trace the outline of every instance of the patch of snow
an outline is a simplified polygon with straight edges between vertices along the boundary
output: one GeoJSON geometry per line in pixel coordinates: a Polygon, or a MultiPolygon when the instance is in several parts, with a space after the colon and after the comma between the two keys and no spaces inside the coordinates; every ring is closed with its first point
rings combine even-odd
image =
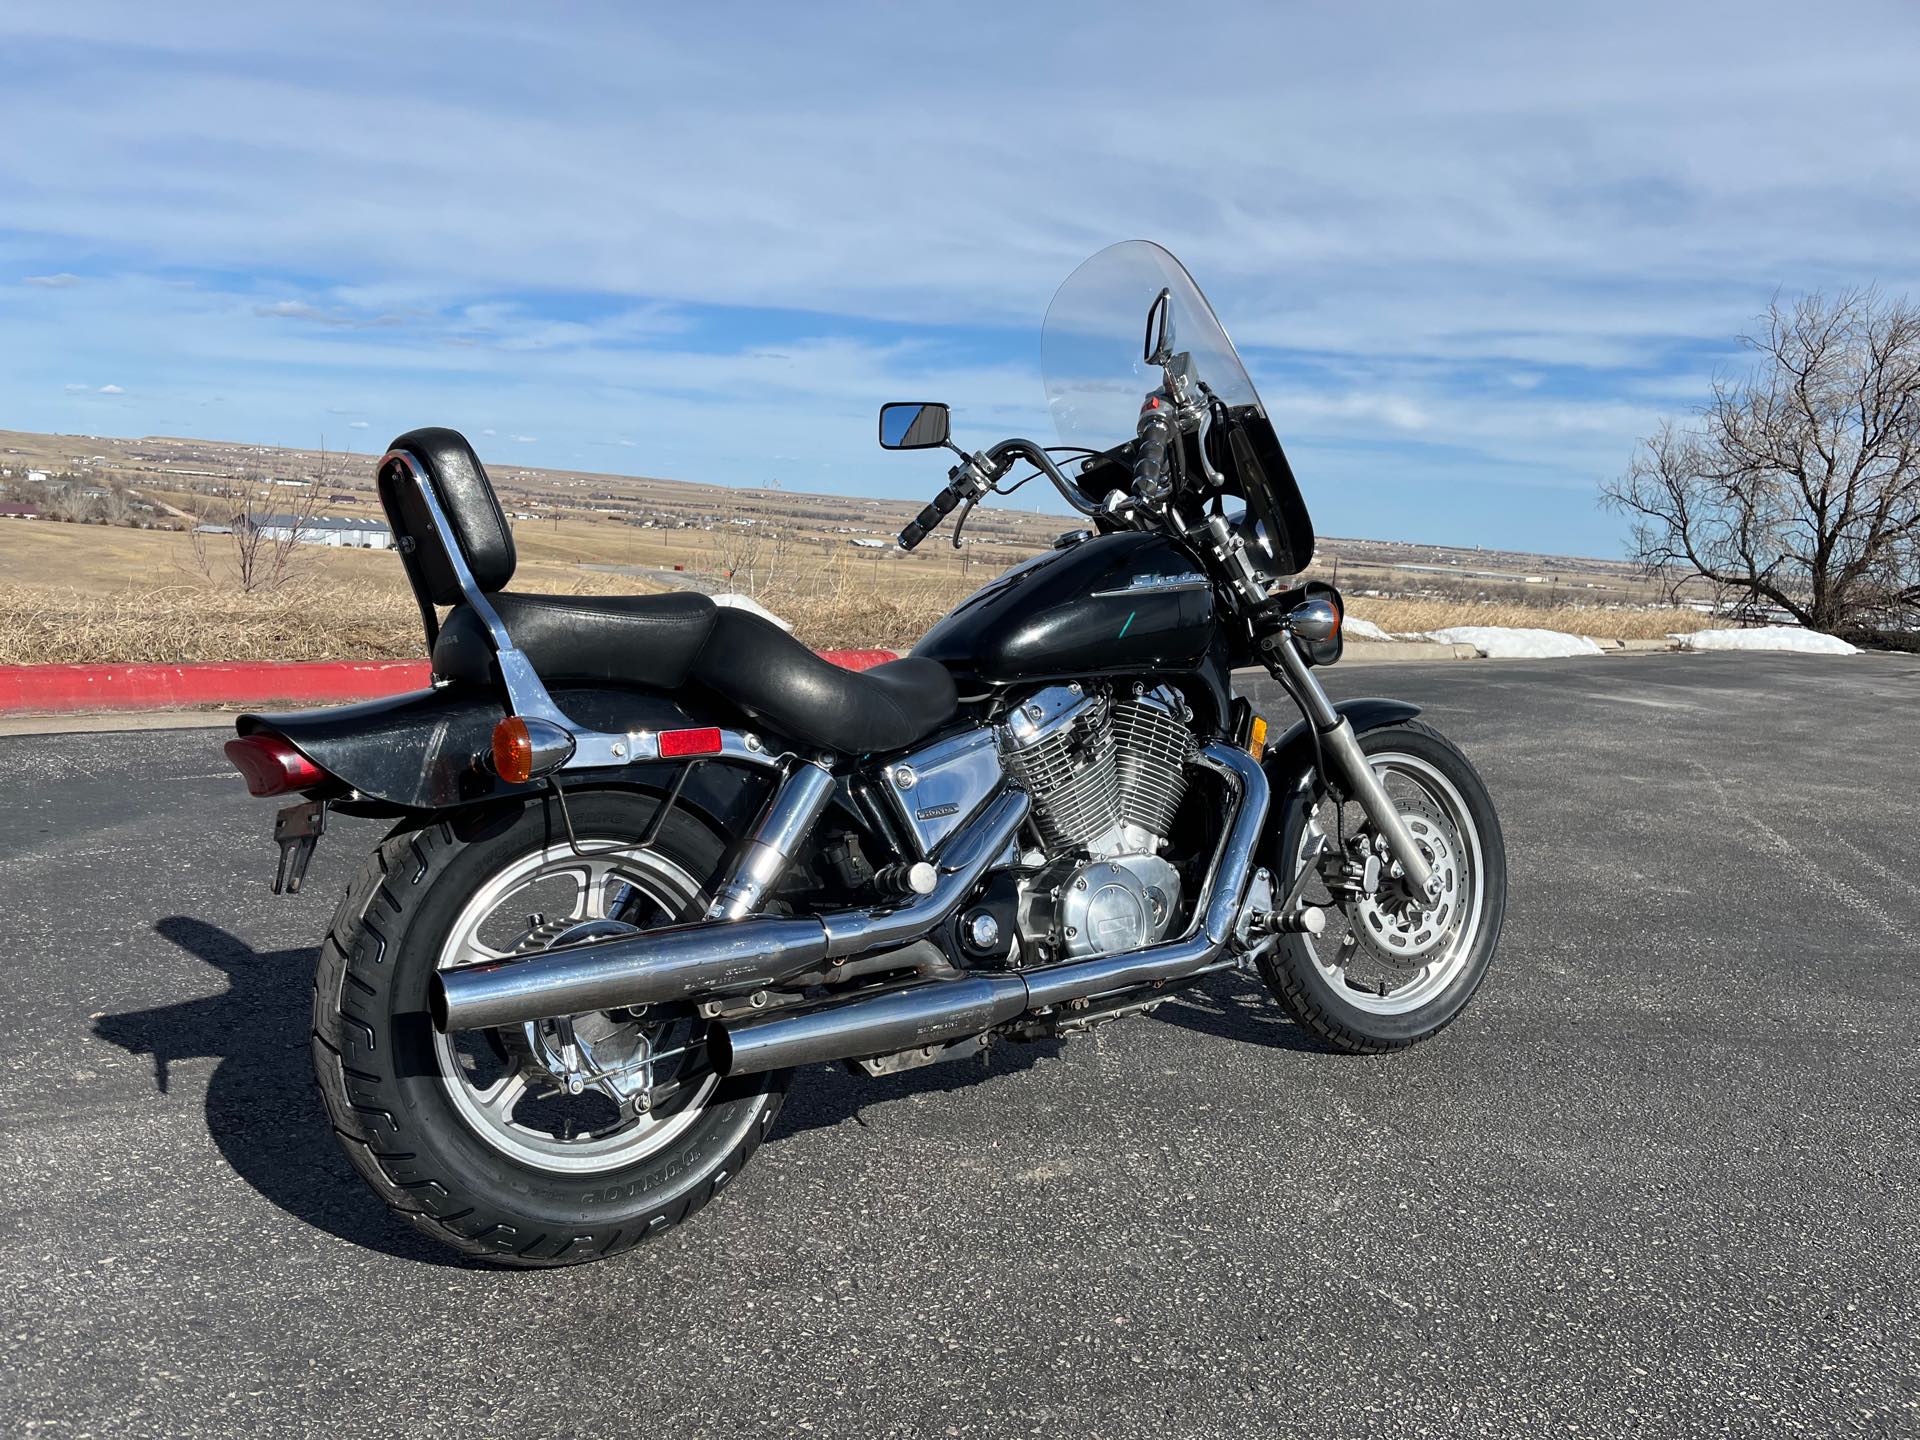
{"type": "Polygon", "coordinates": [[[1352,639],[1385,641],[1396,638],[1375,623],[1359,617],[1348,616],[1343,619],[1342,630],[1346,637],[1352,639]]]}
{"type": "Polygon", "coordinates": [[[1546,629],[1484,626],[1457,626],[1426,632],[1424,638],[1442,642],[1471,644],[1484,656],[1490,658],[1552,658],[1602,654],[1601,647],[1590,638],[1546,629]]]}
{"type": "Polygon", "coordinates": [[[1781,651],[1815,654],[1857,654],[1858,648],[1836,636],[1785,625],[1774,625],[1751,628],[1707,630],[1670,636],[1684,649],[1702,651],[1781,651]]]}
{"type": "Polygon", "coordinates": [[[792,625],[773,613],[749,597],[738,593],[729,592],[711,596],[716,605],[742,609],[769,621],[785,631],[791,631],[792,625]]]}

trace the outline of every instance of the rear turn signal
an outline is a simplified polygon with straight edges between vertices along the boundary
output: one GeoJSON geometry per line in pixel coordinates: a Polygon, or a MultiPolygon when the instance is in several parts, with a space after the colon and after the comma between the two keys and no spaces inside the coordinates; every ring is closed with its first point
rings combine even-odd
{"type": "Polygon", "coordinates": [[[266,735],[250,735],[228,741],[223,748],[227,757],[245,779],[251,795],[265,797],[311,788],[328,779],[326,773],[287,741],[279,737],[266,735]]]}
{"type": "Polygon", "coordinates": [[[1254,715],[1251,719],[1246,746],[1247,753],[1257,762],[1263,759],[1268,733],[1268,724],[1262,716],[1254,715]]]}
{"type": "Polygon", "coordinates": [[[497,724],[492,733],[490,750],[492,767],[502,780],[512,784],[525,784],[562,766],[573,755],[576,743],[574,736],[552,722],[509,715],[497,724]]]}
{"type": "Polygon", "coordinates": [[[520,717],[510,716],[498,723],[492,733],[491,750],[493,768],[502,780],[517,784],[527,783],[532,777],[533,746],[526,722],[520,717]]]}

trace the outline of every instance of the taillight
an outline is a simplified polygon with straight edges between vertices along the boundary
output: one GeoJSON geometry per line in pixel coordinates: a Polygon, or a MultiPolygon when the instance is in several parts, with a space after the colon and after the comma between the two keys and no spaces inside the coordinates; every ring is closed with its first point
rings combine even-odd
{"type": "Polygon", "coordinates": [[[720,728],[707,727],[661,731],[658,736],[658,753],[661,758],[673,758],[717,754],[723,750],[723,737],[720,728]]]}
{"type": "Polygon", "coordinates": [[[246,780],[250,795],[266,797],[310,788],[328,779],[327,774],[285,739],[267,735],[250,735],[227,741],[224,748],[226,756],[246,780]]]}

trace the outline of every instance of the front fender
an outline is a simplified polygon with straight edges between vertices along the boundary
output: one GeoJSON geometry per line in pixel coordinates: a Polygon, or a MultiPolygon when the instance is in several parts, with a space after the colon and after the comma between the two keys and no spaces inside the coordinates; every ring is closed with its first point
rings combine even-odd
{"type": "MultiPolygon", "coordinates": [[[[481,759],[489,753],[493,729],[507,712],[491,688],[448,685],[347,706],[276,714],[242,714],[235,723],[239,735],[267,734],[282,737],[356,794],[338,807],[355,814],[438,812],[546,790],[546,784],[514,785],[503,781],[481,759]]],[[[602,731],[658,730],[717,723],[714,718],[690,714],[668,695],[585,687],[554,688],[554,704],[577,723],[602,731]]],[[[684,789],[683,802],[718,822],[733,820],[764,793],[764,779],[731,764],[698,765],[684,789]]],[[[567,789],[618,786],[665,791],[681,762],[667,761],[565,773],[567,789]]]]}
{"type": "MultiPolygon", "coordinates": [[[[1277,742],[1269,744],[1263,764],[1275,803],[1276,818],[1282,812],[1281,803],[1304,793],[1315,772],[1316,749],[1305,719],[1292,726],[1277,742]]],[[[1365,697],[1335,702],[1334,709],[1349,721],[1357,737],[1372,731],[1408,723],[1422,713],[1421,707],[1408,702],[1381,697],[1365,697]]]]}

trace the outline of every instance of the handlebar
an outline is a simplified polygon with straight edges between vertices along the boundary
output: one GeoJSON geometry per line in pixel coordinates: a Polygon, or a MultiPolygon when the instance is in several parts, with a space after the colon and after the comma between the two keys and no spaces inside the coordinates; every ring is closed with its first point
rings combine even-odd
{"type": "Polygon", "coordinates": [[[1066,500],[1080,513],[1092,516],[1102,513],[1100,506],[1086,500],[1040,445],[1024,438],[1009,438],[971,458],[985,478],[978,480],[975,488],[963,491],[949,484],[899,533],[898,542],[902,550],[910,551],[917,547],[957,505],[966,499],[977,499],[987,491],[993,480],[1004,474],[1014,459],[1025,460],[1046,476],[1066,500]]]}

